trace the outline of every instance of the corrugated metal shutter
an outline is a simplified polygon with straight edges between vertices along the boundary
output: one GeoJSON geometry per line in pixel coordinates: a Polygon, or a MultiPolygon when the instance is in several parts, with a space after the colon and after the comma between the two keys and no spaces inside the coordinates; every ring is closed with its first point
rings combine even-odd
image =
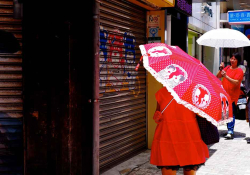
{"type": "MultiPolygon", "coordinates": [[[[0,174],[23,174],[23,117],[22,82],[22,55],[21,51],[14,54],[8,54],[0,53],[0,174]]],[[[13,0],[6,0],[4,1],[0,1],[0,29],[5,30],[14,34],[17,39],[21,42],[22,38],[22,31],[21,20],[13,19],[13,0]]]]}
{"type": "Polygon", "coordinates": [[[100,15],[100,171],[108,169],[118,163],[146,149],[146,72],[142,65],[138,71],[134,71],[141,55],[139,48],[139,44],[145,44],[146,36],[146,11],[143,9],[135,5],[123,0],[101,0],[100,15]]]}

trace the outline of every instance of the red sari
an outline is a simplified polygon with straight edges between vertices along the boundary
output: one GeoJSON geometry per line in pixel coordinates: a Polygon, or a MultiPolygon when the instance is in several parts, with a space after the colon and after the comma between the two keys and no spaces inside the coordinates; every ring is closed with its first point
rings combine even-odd
{"type": "MultiPolygon", "coordinates": [[[[150,163],[159,166],[181,166],[201,164],[204,163],[209,156],[208,146],[202,141],[198,125],[196,119],[196,115],[191,111],[182,105],[177,103],[174,99],[164,112],[163,115],[163,120],[157,126],[155,132],[151,150],[151,154],[150,163]]],[[[173,98],[166,88],[164,87],[157,92],[155,96],[157,101],[160,106],[160,110],[161,112],[172,98],[173,98]]]]}

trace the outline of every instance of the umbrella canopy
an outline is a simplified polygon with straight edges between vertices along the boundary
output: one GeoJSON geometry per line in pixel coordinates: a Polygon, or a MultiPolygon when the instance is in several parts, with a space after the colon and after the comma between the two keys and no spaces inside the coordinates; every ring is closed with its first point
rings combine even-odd
{"type": "Polygon", "coordinates": [[[222,86],[222,85],[218,78],[211,73],[200,61],[192,57],[176,46],[169,46],[163,43],[150,43],[152,44],[141,45],[139,46],[143,57],[143,65],[156,79],[158,81],[164,85],[178,103],[183,105],[200,116],[205,118],[209,121],[216,126],[232,121],[232,114],[231,99],[222,86]]]}
{"type": "Polygon", "coordinates": [[[207,32],[198,39],[197,38],[197,43],[200,45],[208,46],[218,48],[220,47],[225,48],[236,48],[241,47],[250,46],[250,42],[248,38],[242,33],[236,30],[232,29],[224,28],[219,28],[221,29],[217,29],[211,30],[207,32]]]}

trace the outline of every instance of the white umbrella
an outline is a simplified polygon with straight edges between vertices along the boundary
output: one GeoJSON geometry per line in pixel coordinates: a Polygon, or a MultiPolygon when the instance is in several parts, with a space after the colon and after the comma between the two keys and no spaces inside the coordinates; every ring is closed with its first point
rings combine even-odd
{"type": "Polygon", "coordinates": [[[250,46],[250,42],[248,38],[242,33],[238,31],[233,29],[224,28],[221,28],[217,29],[211,30],[207,32],[198,39],[197,38],[197,43],[200,45],[208,46],[218,48],[220,47],[225,48],[236,48],[241,47],[250,46]]]}

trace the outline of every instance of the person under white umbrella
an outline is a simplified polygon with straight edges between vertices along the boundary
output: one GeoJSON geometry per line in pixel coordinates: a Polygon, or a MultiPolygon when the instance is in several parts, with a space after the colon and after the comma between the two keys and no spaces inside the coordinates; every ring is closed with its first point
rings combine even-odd
{"type": "Polygon", "coordinates": [[[232,139],[235,137],[234,136],[235,116],[237,112],[237,106],[236,108],[237,103],[240,93],[240,85],[244,75],[242,69],[238,67],[241,59],[241,57],[239,53],[233,53],[231,58],[230,59],[230,65],[224,68],[224,64],[222,62],[221,65],[219,65],[223,68],[219,70],[217,74],[218,79],[219,78],[223,77],[222,82],[223,87],[229,95],[232,101],[233,115],[233,121],[229,123],[227,123],[228,132],[227,133],[225,136],[226,139],[232,139]]]}
{"type": "MultiPolygon", "coordinates": [[[[233,111],[233,116],[234,120],[230,123],[227,124],[228,130],[227,134],[225,136],[226,139],[233,139],[234,137],[234,129],[236,110],[235,101],[237,104],[237,95],[240,90],[240,85],[243,78],[243,71],[239,68],[238,67],[241,60],[239,53],[234,53],[230,59],[230,66],[225,67],[224,69],[224,65],[223,61],[220,65],[219,72],[218,71],[217,76],[218,78],[225,77],[222,79],[223,83],[223,87],[226,89],[227,93],[231,94],[230,96],[232,99],[233,103],[232,105],[234,110],[233,111]]],[[[250,46],[250,42],[248,38],[242,33],[239,31],[233,29],[225,28],[220,28],[218,29],[210,30],[200,37],[197,41],[198,44],[201,45],[218,48],[220,47],[225,48],[236,48],[250,46]]]]}

